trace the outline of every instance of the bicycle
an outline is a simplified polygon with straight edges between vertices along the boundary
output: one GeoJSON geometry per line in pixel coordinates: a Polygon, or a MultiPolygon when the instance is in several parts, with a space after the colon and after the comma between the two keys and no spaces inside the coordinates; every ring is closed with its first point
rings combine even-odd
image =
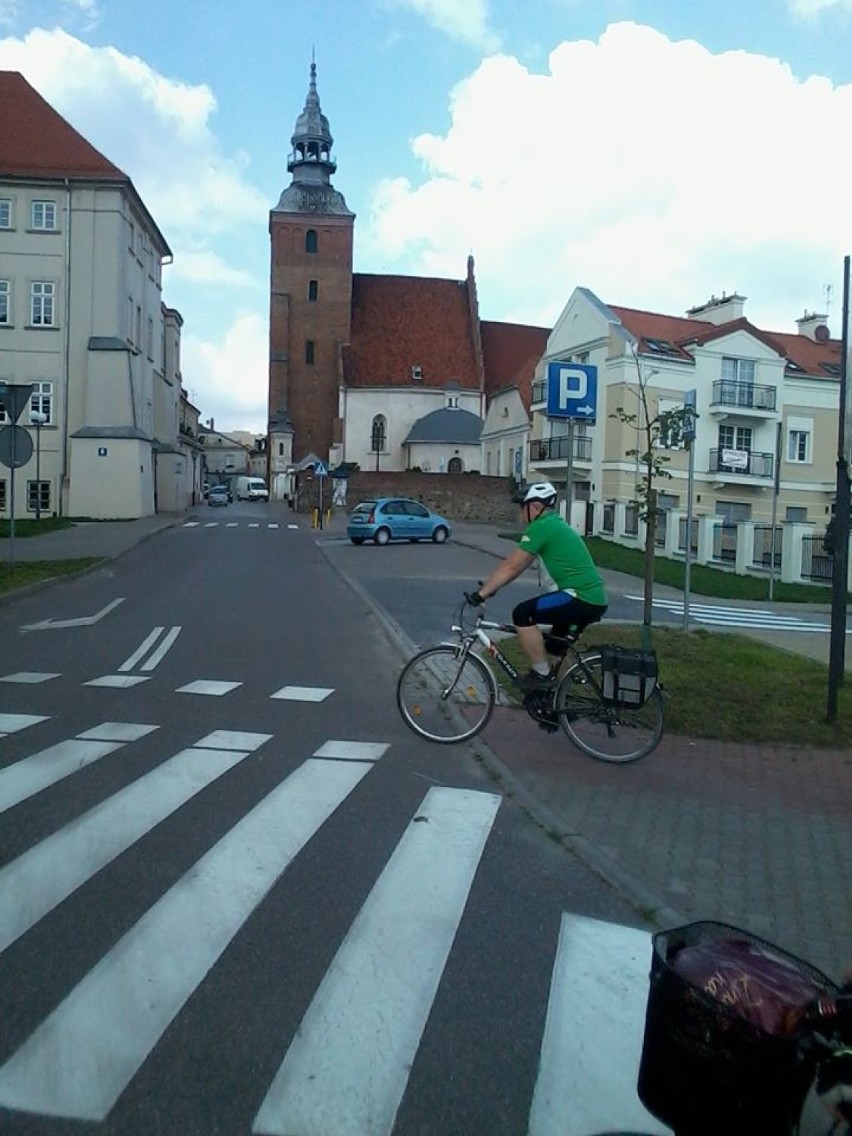
{"type": "MultiPolygon", "coordinates": [[[[588,756],[614,764],[635,761],[651,752],[658,745],[664,730],[664,711],[661,689],[654,673],[634,704],[623,701],[613,689],[604,668],[605,648],[583,651],[577,642],[587,624],[574,624],[568,636],[545,635],[546,650],[554,659],[554,683],[524,697],[523,708],[544,729],[553,733],[561,727],[574,744],[588,756]]],[[[397,704],[404,721],[417,735],[441,744],[454,744],[470,740],[482,731],[490,719],[499,696],[496,676],[477,651],[485,652],[514,683],[520,675],[488,632],[514,634],[514,626],[487,620],[479,607],[472,626],[466,618],[470,600],[467,595],[450,630],[456,639],[428,647],[415,654],[404,667],[397,684],[397,704]]]]}

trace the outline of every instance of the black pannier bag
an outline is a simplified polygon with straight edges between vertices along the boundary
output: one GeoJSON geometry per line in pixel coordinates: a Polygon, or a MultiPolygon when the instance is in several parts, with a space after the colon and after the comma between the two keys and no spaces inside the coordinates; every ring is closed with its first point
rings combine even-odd
{"type": "Polygon", "coordinates": [[[613,645],[601,646],[602,690],[604,699],[616,705],[639,707],[649,698],[657,683],[658,669],[656,653],[652,650],[631,649],[613,645]]]}
{"type": "Polygon", "coordinates": [[[802,1061],[795,1040],[795,1025],[803,1009],[816,997],[836,993],[837,986],[813,966],[739,928],[705,920],[654,935],[648,1002],[638,1084],[639,1099],[652,1114],[677,1132],[694,1136],[766,1136],[793,1132],[813,1071],[802,1061]]]}

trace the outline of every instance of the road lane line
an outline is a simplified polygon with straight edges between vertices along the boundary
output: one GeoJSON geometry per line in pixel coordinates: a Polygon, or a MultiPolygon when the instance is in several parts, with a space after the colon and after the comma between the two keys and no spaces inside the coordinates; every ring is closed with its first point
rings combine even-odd
{"type": "Polygon", "coordinates": [[[4,736],[11,733],[17,732],[44,721],[49,720],[47,716],[24,714],[0,713],[0,736],[4,736]]]}
{"type": "Polygon", "coordinates": [[[156,668],[156,667],[174,643],[182,629],[180,625],[176,625],[170,630],[157,648],[140,668],[143,671],[150,671],[156,668]]]}
{"type": "Polygon", "coordinates": [[[136,664],[147,652],[156,640],[165,629],[161,626],[156,626],[153,630],[145,639],[136,651],[129,656],[118,668],[118,672],[125,672],[131,670],[136,664]]]}
{"type": "MultiPolygon", "coordinates": [[[[137,923],[84,978],[0,1070],[0,1105],[30,1112],[102,1122],[177,1013],[248,918],[308,840],[335,811],[373,765],[307,760],[222,837],[137,923]]],[[[221,754],[233,761],[245,755],[221,754]]]]}
{"type": "Polygon", "coordinates": [[[651,936],[644,931],[563,913],[553,971],[538,1074],[529,1121],[528,1136],[586,1136],[590,1132],[624,1130],[660,1134],[670,1133],[644,1109],[635,1091],[641,1052],[651,955],[651,936]]]}
{"type": "Polygon", "coordinates": [[[126,742],[122,740],[75,739],[66,740],[30,756],[0,771],[0,814],[94,762],[122,747],[126,742]]]}
{"type": "Polygon", "coordinates": [[[339,949],[318,990],[259,1111],[251,1131],[270,1136],[386,1136],[391,1131],[428,1014],[465,907],[471,884],[501,799],[494,794],[448,788],[432,788],[407,829],[339,949]]]}

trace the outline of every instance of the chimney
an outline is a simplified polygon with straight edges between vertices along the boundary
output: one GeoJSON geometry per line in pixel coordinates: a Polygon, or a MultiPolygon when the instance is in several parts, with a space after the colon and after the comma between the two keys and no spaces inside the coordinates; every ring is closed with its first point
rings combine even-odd
{"type": "Polygon", "coordinates": [[[687,314],[688,318],[705,320],[719,326],[743,318],[745,298],[735,293],[727,297],[723,291],[721,298],[711,295],[710,299],[705,303],[688,310],[687,314]]]}
{"type": "Polygon", "coordinates": [[[830,337],[829,329],[827,325],[828,314],[809,313],[806,309],[803,315],[797,322],[798,334],[805,336],[814,341],[822,343],[827,341],[830,337]]]}

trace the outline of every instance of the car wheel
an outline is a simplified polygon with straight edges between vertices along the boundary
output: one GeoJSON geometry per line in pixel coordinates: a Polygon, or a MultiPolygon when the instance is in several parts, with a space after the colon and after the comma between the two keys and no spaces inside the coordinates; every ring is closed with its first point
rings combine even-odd
{"type": "Polygon", "coordinates": [[[383,527],[378,529],[373,537],[375,544],[384,546],[390,541],[390,533],[388,529],[383,527]]]}
{"type": "Polygon", "coordinates": [[[447,539],[448,533],[446,528],[442,526],[438,526],[434,531],[432,535],[432,539],[434,543],[444,543],[447,539]]]}
{"type": "Polygon", "coordinates": [[[351,542],[355,545],[362,545],[364,541],[364,537],[351,537],[351,542]]]}

